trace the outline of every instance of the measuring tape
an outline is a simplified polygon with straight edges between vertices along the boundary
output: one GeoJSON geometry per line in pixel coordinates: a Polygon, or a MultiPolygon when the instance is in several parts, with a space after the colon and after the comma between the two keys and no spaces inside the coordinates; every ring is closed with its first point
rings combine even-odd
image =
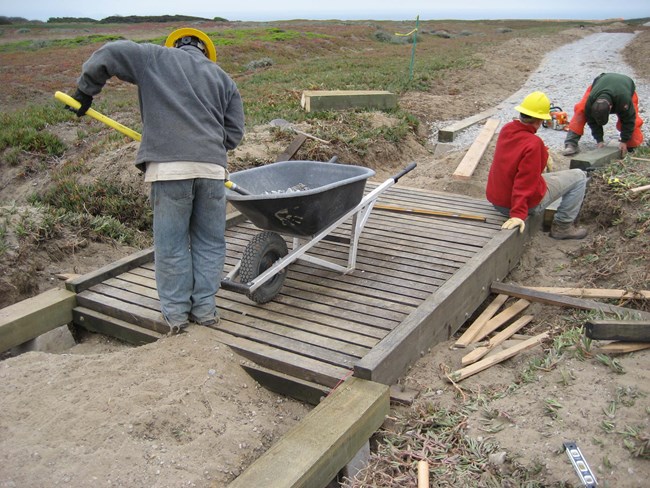
{"type": "Polygon", "coordinates": [[[580,450],[577,446],[575,442],[564,442],[563,445],[568,456],[575,470],[583,484],[587,488],[593,488],[597,487],[597,481],[595,476],[589,467],[580,450]]]}

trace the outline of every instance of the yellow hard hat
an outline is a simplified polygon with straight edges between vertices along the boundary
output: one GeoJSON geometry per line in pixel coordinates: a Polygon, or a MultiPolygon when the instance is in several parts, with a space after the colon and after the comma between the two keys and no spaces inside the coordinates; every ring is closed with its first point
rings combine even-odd
{"type": "Polygon", "coordinates": [[[534,118],[545,120],[551,120],[550,109],[550,100],[543,92],[537,91],[526,96],[521,104],[514,109],[519,112],[534,118]]]}
{"type": "Polygon", "coordinates": [[[193,45],[201,48],[204,53],[211,61],[216,62],[217,60],[217,53],[214,45],[210,38],[203,32],[197,29],[191,28],[181,28],[172,32],[167,38],[165,42],[165,47],[179,47],[183,45],[193,45]],[[199,45],[193,38],[199,41],[199,45]]]}

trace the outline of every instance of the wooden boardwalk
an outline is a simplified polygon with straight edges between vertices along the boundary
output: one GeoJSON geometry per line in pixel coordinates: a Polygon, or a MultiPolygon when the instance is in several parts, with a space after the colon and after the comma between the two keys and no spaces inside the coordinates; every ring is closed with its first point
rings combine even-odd
{"type": "MultiPolygon", "coordinates": [[[[216,298],[222,321],[214,336],[254,363],[250,369],[260,382],[307,385],[328,390],[351,374],[390,385],[432,344],[450,337],[488,296],[490,282],[502,279],[518,261],[526,236],[499,230],[504,219],[485,200],[408,188],[397,184],[381,195],[377,204],[483,216],[487,221],[396,212],[374,209],[361,235],[356,270],[347,276],[300,261],[291,264],[281,293],[271,302],[259,306],[240,293],[221,289],[216,298]]],[[[136,342],[146,342],[163,336],[167,329],[161,319],[154,275],[153,251],[148,250],[70,282],[68,288],[77,293],[77,306],[73,312],[75,322],[88,328],[136,342]]],[[[247,243],[260,230],[240,217],[228,220],[226,274],[238,262],[247,243]]],[[[346,265],[347,248],[332,242],[321,241],[309,254],[346,265]]],[[[345,236],[346,223],[333,233],[345,236]]],[[[376,185],[368,182],[368,190],[376,185]]]]}

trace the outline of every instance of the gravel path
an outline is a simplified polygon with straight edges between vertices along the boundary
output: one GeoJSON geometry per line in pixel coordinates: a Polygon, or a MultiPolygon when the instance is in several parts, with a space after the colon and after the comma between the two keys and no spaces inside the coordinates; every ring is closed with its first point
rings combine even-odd
{"type": "MultiPolygon", "coordinates": [[[[632,68],[623,60],[622,51],[636,34],[624,33],[597,33],[558,48],[544,57],[539,67],[529,78],[521,89],[497,106],[497,113],[491,116],[501,120],[501,126],[519,115],[514,109],[528,93],[539,90],[547,94],[553,104],[561,107],[571,118],[574,105],[581,99],[586,89],[597,75],[603,72],[616,72],[628,75],[635,80],[636,88],[640,103],[639,109],[645,122],[642,127],[646,145],[650,139],[650,124],[647,120],[647,108],[645,104],[650,103],[650,83],[637,77],[632,68]]],[[[541,127],[538,134],[552,151],[560,153],[564,146],[565,132],[541,127]]],[[[464,131],[455,139],[453,144],[463,147],[471,145],[483,125],[475,125],[464,131]]],[[[616,117],[611,117],[605,129],[605,142],[618,139],[618,132],[615,128],[616,117]]],[[[580,143],[582,151],[595,149],[596,145],[587,126],[580,143]]],[[[445,126],[451,125],[448,121],[445,126]]]]}

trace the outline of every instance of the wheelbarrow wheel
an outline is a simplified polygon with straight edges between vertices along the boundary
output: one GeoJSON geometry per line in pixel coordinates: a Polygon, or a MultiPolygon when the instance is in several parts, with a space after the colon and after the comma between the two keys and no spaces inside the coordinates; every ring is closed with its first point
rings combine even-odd
{"type": "MultiPolygon", "coordinates": [[[[285,241],[280,235],[274,232],[265,231],[253,237],[245,249],[241,260],[240,277],[242,283],[248,283],[257,277],[273,265],[275,262],[288,254],[288,249],[285,241]]],[[[271,301],[280,291],[283,285],[286,275],[286,269],[283,269],[254,291],[246,295],[253,301],[261,304],[271,301]]]]}

